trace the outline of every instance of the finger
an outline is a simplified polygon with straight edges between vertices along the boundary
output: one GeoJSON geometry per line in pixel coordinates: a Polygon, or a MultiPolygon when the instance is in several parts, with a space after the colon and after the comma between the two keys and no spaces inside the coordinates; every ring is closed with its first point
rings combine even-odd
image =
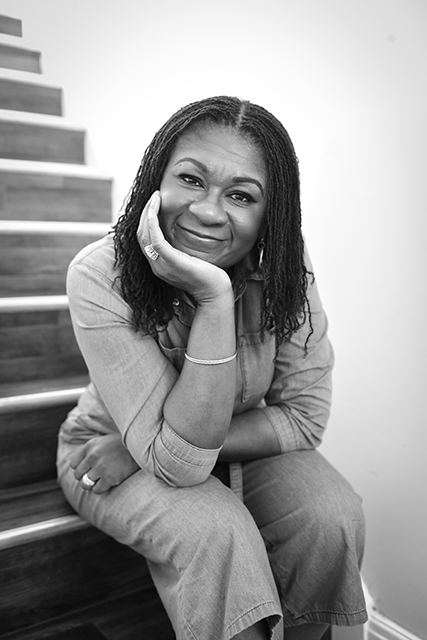
{"type": "Polygon", "coordinates": [[[77,449],[73,454],[70,459],[70,465],[72,469],[76,469],[77,467],[81,462],[84,458],[86,454],[86,450],[85,449],[86,445],[83,445],[77,449]]]}
{"type": "Polygon", "coordinates": [[[161,201],[159,192],[155,192],[151,200],[147,215],[147,222],[148,232],[150,239],[150,243],[155,247],[156,251],[161,250],[166,242],[162,231],[159,224],[158,216],[159,214],[161,201]]]}
{"type": "MultiPolygon", "coordinates": [[[[74,470],[74,476],[76,480],[81,480],[85,473],[88,473],[91,469],[90,463],[87,458],[84,458],[77,466],[74,470]]],[[[96,478],[90,478],[93,480],[96,478]]]]}
{"type": "Polygon", "coordinates": [[[80,483],[81,487],[85,490],[93,490],[96,486],[100,478],[95,476],[97,475],[93,473],[93,470],[90,470],[90,471],[83,475],[80,481],[80,483]]]}
{"type": "Polygon", "coordinates": [[[107,481],[100,478],[92,489],[93,493],[97,494],[101,494],[106,492],[110,490],[111,489],[113,485],[112,485],[107,481]]]}
{"type": "Polygon", "coordinates": [[[154,210],[157,215],[160,205],[160,198],[159,191],[154,192],[149,200],[145,206],[141,215],[139,225],[137,231],[137,237],[142,250],[146,245],[151,244],[151,239],[150,232],[148,224],[148,218],[150,210],[154,207],[154,210]]]}

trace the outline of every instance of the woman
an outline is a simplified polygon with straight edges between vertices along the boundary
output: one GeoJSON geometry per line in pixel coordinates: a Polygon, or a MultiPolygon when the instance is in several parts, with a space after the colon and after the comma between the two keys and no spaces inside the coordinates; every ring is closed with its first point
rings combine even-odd
{"type": "Polygon", "coordinates": [[[61,428],[58,455],[58,476],[68,500],[86,520],[144,556],[178,638],[203,640],[280,638],[317,640],[331,624],[355,625],[366,621],[359,571],[363,550],[364,527],[360,501],[347,483],[317,451],[329,413],[333,354],[327,336],[327,324],[301,234],[298,164],[290,138],[278,120],[260,106],[227,97],[215,97],[192,104],[175,113],[155,136],[143,159],[124,212],[112,234],[84,249],[70,264],[68,290],[75,333],[90,373],[91,383],[61,428]]]}

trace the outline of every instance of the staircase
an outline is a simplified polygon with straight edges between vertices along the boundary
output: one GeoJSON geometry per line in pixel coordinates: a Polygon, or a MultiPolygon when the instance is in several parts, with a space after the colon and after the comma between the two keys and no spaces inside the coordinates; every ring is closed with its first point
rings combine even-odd
{"type": "Polygon", "coordinates": [[[56,482],[55,458],[57,430],[88,381],[87,371],[73,335],[65,289],[66,266],[81,247],[104,235],[111,227],[111,178],[85,164],[85,131],[62,116],[62,89],[44,84],[41,72],[41,53],[22,47],[22,21],[0,15],[0,586],[0,640],[92,640],[171,640],[175,637],[150,578],[144,559],[85,523],[67,504],[56,482]]]}

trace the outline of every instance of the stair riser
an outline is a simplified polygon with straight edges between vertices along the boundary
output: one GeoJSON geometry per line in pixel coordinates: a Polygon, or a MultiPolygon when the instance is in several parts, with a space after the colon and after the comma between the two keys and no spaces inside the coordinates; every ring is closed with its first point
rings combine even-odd
{"type": "Polygon", "coordinates": [[[27,83],[23,83],[5,79],[0,79],[0,109],[5,109],[61,116],[62,112],[62,93],[60,89],[27,83]]]}
{"type": "Polygon", "coordinates": [[[21,20],[14,18],[8,16],[0,15],[0,33],[21,37],[22,35],[22,24],[21,20]]]}
{"type": "Polygon", "coordinates": [[[58,429],[68,413],[75,406],[75,402],[57,406],[40,408],[22,412],[4,413],[0,414],[0,490],[45,481],[56,478],[56,454],[58,429]]]}
{"type": "Polygon", "coordinates": [[[48,538],[0,552],[0,583],[9,586],[0,600],[0,632],[4,633],[42,622],[56,616],[67,613],[76,608],[94,604],[108,598],[117,597],[141,588],[153,589],[145,560],[134,552],[94,529],[90,528],[63,535],[48,538]]]}
{"type": "Polygon", "coordinates": [[[82,248],[100,237],[98,236],[81,236],[25,234],[6,234],[0,236],[0,294],[7,297],[16,296],[47,295],[59,295],[65,293],[66,272],[71,261],[82,248]]]}
{"type": "Polygon", "coordinates": [[[0,343],[3,347],[0,351],[0,384],[11,384],[19,382],[41,380],[49,378],[83,375],[87,372],[84,362],[75,339],[68,310],[42,312],[17,312],[0,314],[0,343]]]}
{"type": "Polygon", "coordinates": [[[110,222],[112,205],[111,198],[111,179],[102,179],[84,178],[60,175],[53,175],[38,173],[10,172],[0,171],[0,219],[7,220],[81,221],[90,222],[110,222]]]}
{"type": "Polygon", "coordinates": [[[78,164],[84,164],[85,160],[84,145],[84,131],[66,129],[16,122],[0,121],[0,157],[4,158],[39,161],[78,164]]]}
{"type": "Polygon", "coordinates": [[[40,52],[20,48],[3,44],[0,44],[0,67],[36,73],[41,73],[41,56],[40,52]]]}

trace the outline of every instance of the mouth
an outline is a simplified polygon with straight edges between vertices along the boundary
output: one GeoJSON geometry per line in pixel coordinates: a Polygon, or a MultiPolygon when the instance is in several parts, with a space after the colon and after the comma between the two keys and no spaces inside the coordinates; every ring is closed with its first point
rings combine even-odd
{"type": "Polygon", "coordinates": [[[192,241],[199,242],[204,243],[202,244],[216,245],[225,241],[227,239],[202,232],[202,231],[184,227],[177,224],[180,234],[192,241]]]}

